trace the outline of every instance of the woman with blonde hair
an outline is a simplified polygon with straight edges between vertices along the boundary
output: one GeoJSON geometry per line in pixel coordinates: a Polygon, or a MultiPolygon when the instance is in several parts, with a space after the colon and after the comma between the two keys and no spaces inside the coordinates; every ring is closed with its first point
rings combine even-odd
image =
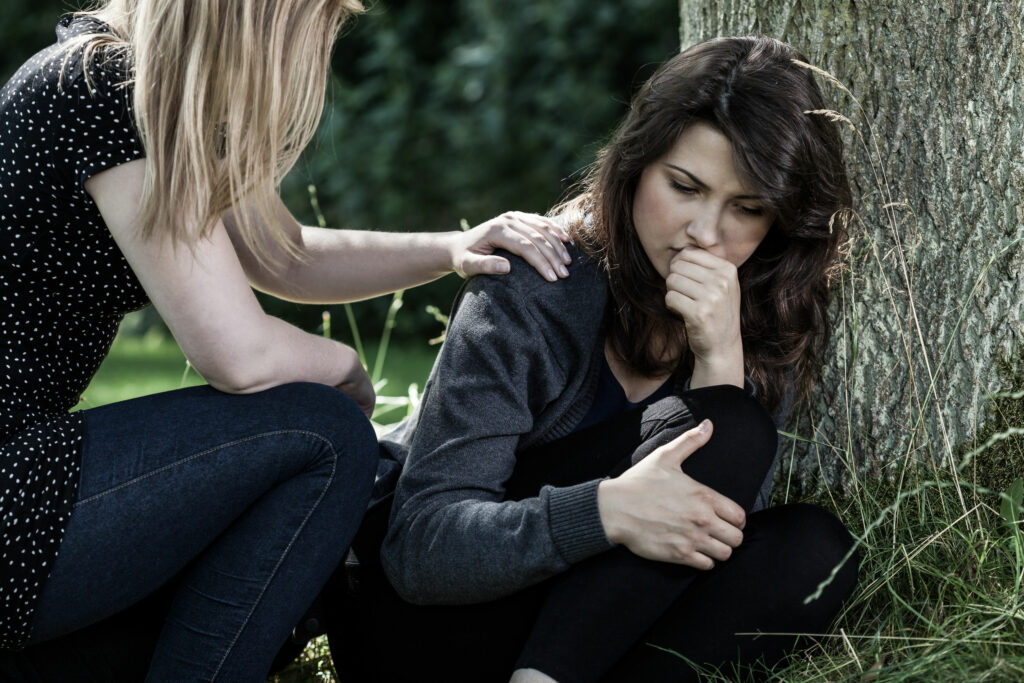
{"type": "Polygon", "coordinates": [[[57,27],[58,41],[29,60],[0,91],[0,220],[5,248],[0,258],[0,406],[0,586],[0,649],[16,650],[94,623],[171,584],[175,593],[150,665],[148,680],[263,680],[277,649],[341,559],[364,512],[378,455],[369,420],[376,396],[354,350],[263,314],[249,285],[302,303],[351,301],[426,282],[453,270],[463,274],[508,272],[509,261],[492,253],[497,247],[512,250],[551,280],[566,274],[561,230],[540,217],[509,213],[464,233],[382,234],[301,227],[280,202],[276,187],[313,135],[322,107],[331,46],[342,23],[363,9],[357,0],[108,0],[97,9],[63,18],[57,27]],[[153,302],[188,358],[210,384],[69,413],[107,352],[124,313],[153,302]]]}

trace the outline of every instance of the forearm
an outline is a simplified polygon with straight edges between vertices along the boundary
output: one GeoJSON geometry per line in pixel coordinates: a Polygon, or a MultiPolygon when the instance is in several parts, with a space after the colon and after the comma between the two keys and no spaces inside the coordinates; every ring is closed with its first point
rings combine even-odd
{"type": "Polygon", "coordinates": [[[252,393],[285,383],[306,381],[339,386],[346,378],[351,351],[338,342],[307,333],[277,318],[266,316],[255,329],[244,330],[235,335],[217,337],[215,343],[194,345],[186,341],[182,344],[183,350],[196,370],[214,387],[228,393],[252,393]]]}
{"type": "Polygon", "coordinates": [[[491,600],[514,593],[560,572],[577,562],[612,547],[603,532],[596,506],[596,481],[569,487],[547,488],[537,497],[516,501],[461,500],[433,509],[421,509],[416,498],[405,504],[401,500],[382,550],[382,560],[393,585],[408,601],[424,604],[467,604],[491,600]]]}
{"type": "Polygon", "coordinates": [[[286,275],[279,277],[253,277],[253,284],[262,290],[286,299],[303,303],[336,303],[366,299],[428,282],[452,272],[453,238],[460,233],[397,233],[326,229],[303,226],[301,230],[301,260],[290,260],[286,275]]]}
{"type": "Polygon", "coordinates": [[[258,226],[265,220],[253,210],[239,209],[223,215],[223,223],[251,284],[258,289],[282,298],[302,303],[341,303],[369,298],[431,281],[452,271],[454,242],[461,233],[399,233],[321,228],[300,225],[278,198],[275,217],[290,248],[272,239],[264,239],[260,256],[243,237],[242,215],[258,226]]]}

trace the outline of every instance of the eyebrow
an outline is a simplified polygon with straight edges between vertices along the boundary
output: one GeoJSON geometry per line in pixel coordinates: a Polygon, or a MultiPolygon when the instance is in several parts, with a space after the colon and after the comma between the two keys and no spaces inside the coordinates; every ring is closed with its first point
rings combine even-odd
{"type": "MultiPolygon", "coordinates": [[[[692,173],[685,169],[670,163],[664,162],[664,165],[682,173],[689,177],[692,182],[700,188],[705,190],[710,189],[708,185],[701,180],[692,173]]],[[[749,194],[747,195],[736,195],[733,199],[753,200],[764,201],[762,196],[749,194]]]]}

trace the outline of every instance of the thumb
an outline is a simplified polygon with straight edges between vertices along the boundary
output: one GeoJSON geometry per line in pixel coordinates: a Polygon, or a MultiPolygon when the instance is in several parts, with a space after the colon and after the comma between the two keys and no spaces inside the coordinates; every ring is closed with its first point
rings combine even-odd
{"type": "Polygon", "coordinates": [[[508,260],[502,257],[493,255],[486,255],[471,253],[467,253],[463,260],[462,269],[466,277],[473,275],[484,274],[507,274],[510,270],[510,264],[508,260]]]}
{"type": "Polygon", "coordinates": [[[693,453],[708,442],[713,430],[713,426],[709,419],[705,419],[697,426],[687,431],[668,443],[657,451],[659,462],[674,468],[678,468],[693,453]]]}

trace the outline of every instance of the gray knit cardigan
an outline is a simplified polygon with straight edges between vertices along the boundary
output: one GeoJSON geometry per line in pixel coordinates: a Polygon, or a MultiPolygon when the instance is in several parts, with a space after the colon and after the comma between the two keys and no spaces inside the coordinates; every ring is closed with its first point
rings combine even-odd
{"type": "MultiPolygon", "coordinates": [[[[378,500],[395,489],[389,529],[381,551],[381,561],[391,583],[403,598],[417,604],[470,604],[508,595],[566,570],[570,565],[613,547],[603,530],[597,507],[597,479],[568,487],[545,486],[537,497],[504,502],[504,484],[511,476],[518,451],[568,435],[583,418],[594,399],[603,353],[608,283],[604,268],[571,246],[570,277],[553,283],[545,281],[529,264],[513,256],[510,275],[475,277],[466,284],[456,302],[445,341],[426,384],[420,406],[412,417],[381,440],[383,458],[375,491],[378,500]]],[[[769,472],[756,507],[765,505],[773,475],[769,472]]],[[[680,392],[687,378],[675,377],[680,392]]]]}

